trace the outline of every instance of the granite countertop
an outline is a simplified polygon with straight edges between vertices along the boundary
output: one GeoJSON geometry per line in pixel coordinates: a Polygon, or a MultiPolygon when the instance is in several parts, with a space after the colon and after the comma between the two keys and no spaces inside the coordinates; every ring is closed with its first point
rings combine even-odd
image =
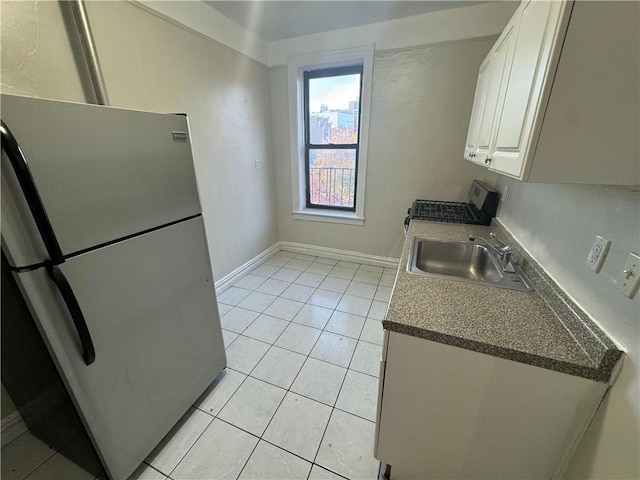
{"type": "Polygon", "coordinates": [[[494,223],[492,227],[411,220],[386,318],[383,323],[385,329],[528,364],[609,383],[615,366],[622,354],[608,337],[562,291],[500,225],[494,223]],[[467,241],[469,234],[489,238],[490,231],[516,249],[512,256],[536,291],[524,292],[433,276],[409,274],[406,269],[411,244],[415,236],[444,240],[467,241]]]}

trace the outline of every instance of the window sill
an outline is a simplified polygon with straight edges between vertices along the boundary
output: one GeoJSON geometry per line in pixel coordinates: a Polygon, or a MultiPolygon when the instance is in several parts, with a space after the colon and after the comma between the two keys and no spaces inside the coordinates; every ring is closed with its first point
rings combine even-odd
{"type": "Polygon", "coordinates": [[[364,217],[358,217],[354,212],[346,212],[326,210],[302,210],[298,211],[292,211],[292,216],[294,220],[312,221],[321,222],[343,224],[360,226],[364,225],[364,217]]]}

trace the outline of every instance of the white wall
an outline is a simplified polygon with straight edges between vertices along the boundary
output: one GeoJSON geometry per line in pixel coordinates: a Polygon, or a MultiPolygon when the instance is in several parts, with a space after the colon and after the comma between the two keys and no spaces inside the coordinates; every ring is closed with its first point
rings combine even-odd
{"type": "MultiPolygon", "coordinates": [[[[180,112],[189,114],[195,162],[215,279],[219,279],[278,241],[269,118],[268,70],[265,66],[214,41],[128,2],[86,2],[111,104],[115,106],[161,112],[180,112]],[[254,169],[255,159],[261,159],[262,169],[254,169]]],[[[82,68],[77,68],[65,28],[66,10],[57,2],[2,2],[2,92],[84,102],[86,79],[82,68]]]]}
{"type": "Polygon", "coordinates": [[[463,160],[462,155],[473,98],[478,67],[495,40],[495,38],[455,42],[379,52],[375,53],[368,151],[364,226],[346,225],[292,219],[291,169],[287,87],[287,72],[285,67],[272,68],[269,75],[272,101],[272,127],[277,189],[278,220],[280,240],[351,250],[386,257],[399,257],[403,243],[402,224],[407,209],[416,198],[428,198],[457,201],[465,201],[472,179],[489,175],[486,170],[463,160]]]}
{"type": "Polygon", "coordinates": [[[614,288],[614,279],[629,252],[640,253],[640,195],[638,188],[614,187],[590,185],[526,184],[499,176],[498,187],[502,192],[507,185],[510,189],[506,200],[500,207],[498,217],[528,251],[562,287],[627,353],[622,371],[571,461],[564,478],[574,479],[631,479],[640,477],[640,344],[640,294],[632,300],[625,297],[614,288]],[[595,274],[585,265],[586,257],[596,233],[612,240],[611,249],[599,274],[595,274]]]}

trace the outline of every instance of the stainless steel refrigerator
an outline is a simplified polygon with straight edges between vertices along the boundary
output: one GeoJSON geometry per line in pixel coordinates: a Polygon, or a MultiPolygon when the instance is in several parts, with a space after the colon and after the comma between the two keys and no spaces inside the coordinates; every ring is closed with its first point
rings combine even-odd
{"type": "Polygon", "coordinates": [[[2,95],[0,104],[2,123],[2,248],[25,303],[109,478],[126,479],[226,366],[225,354],[204,225],[196,182],[187,116],[175,114],[161,114],[8,95],[2,95]]]}

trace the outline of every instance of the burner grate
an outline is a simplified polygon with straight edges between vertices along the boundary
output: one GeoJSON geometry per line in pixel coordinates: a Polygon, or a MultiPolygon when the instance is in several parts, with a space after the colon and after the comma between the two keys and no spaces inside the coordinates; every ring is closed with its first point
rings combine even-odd
{"type": "Polygon", "coordinates": [[[469,205],[461,202],[449,202],[422,200],[416,200],[411,217],[419,219],[445,222],[462,223],[477,223],[479,220],[477,216],[472,210],[469,205]]]}

